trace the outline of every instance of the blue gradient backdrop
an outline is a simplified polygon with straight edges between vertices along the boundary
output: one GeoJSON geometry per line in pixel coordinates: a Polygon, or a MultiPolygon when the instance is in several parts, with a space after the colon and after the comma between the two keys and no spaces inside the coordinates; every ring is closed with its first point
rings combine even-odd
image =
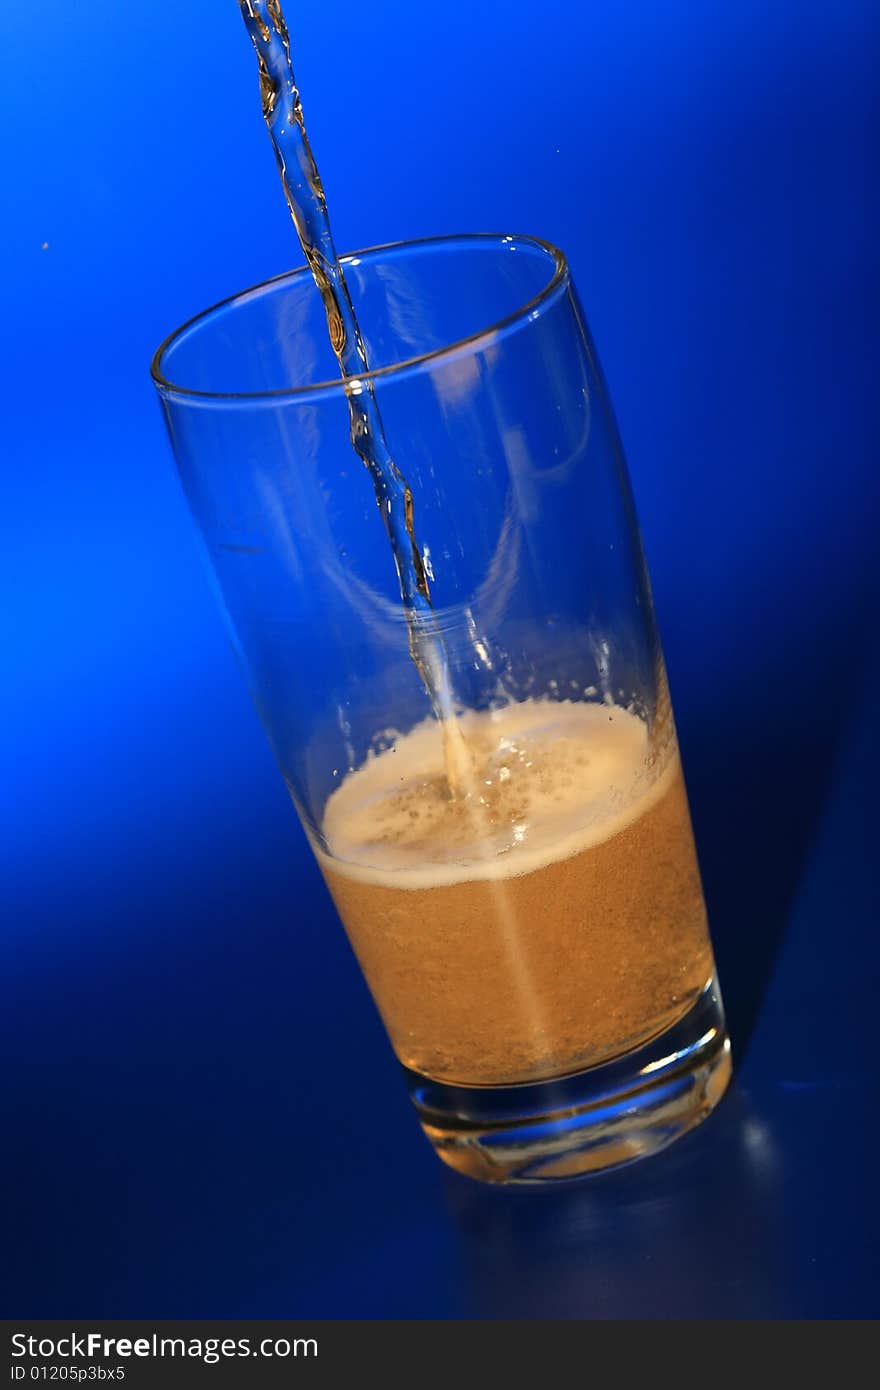
{"type": "Polygon", "coordinates": [[[876,611],[876,171],[871,169],[878,16],[869,0],[709,3],[413,3],[336,0],[325,25],[362,91],[347,103],[319,25],[325,7],[288,4],[298,75],[341,249],[461,229],[537,232],[567,250],[608,378],[633,476],[675,698],[723,978],[740,1049],[740,1087],[709,1127],[653,1166],[536,1207],[447,1178],[422,1143],[373,1010],[331,911],[226,642],[175,476],[147,370],[153,347],[176,323],[228,293],[300,262],[259,115],[255,67],[234,2],[4,4],[0,17],[3,273],[2,744],[4,1179],[16,1228],[4,1312],[37,1315],[559,1315],[646,1313],[857,1312],[869,1305],[857,1170],[839,1174],[837,1209],[810,1241],[779,1216],[780,1170],[803,1210],[820,1206],[802,1164],[834,1163],[829,1132],[850,1118],[841,1099],[799,1121],[781,1114],[779,1088],[816,1029],[815,1011],[837,997],[835,1062],[814,1043],[811,1076],[844,1078],[862,1040],[830,942],[844,938],[869,978],[878,956],[863,928],[870,883],[858,854],[874,741],[854,719],[869,708],[876,611]],[[725,1161],[732,1199],[745,1213],[732,1248],[709,1177],[725,1161]],[[822,831],[837,796],[843,817],[822,831]]]}

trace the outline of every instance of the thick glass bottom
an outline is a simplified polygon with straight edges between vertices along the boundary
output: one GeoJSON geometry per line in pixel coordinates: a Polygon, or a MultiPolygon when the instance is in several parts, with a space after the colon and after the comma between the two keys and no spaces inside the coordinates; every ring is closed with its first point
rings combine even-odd
{"type": "Polygon", "coordinates": [[[567,1076],[525,1085],[467,1087],[438,1082],[405,1069],[411,1097],[425,1132],[441,1160],[464,1175],[484,1182],[534,1184],[570,1179],[620,1166],[660,1150],[701,1122],[713,1109],[725,1091],[731,1073],[730,1050],[719,991],[713,979],[683,1019],[644,1045],[611,1061],[567,1076]]]}

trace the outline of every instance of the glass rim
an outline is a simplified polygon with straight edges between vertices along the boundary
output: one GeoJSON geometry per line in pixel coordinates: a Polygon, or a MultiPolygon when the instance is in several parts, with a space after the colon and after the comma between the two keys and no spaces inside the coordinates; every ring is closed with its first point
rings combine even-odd
{"type": "Polygon", "coordinates": [[[339,376],[300,386],[261,391],[208,391],[184,386],[167,379],[162,370],[162,359],[180,338],[191,329],[221,311],[284,282],[311,275],[308,265],[299,266],[235,292],[192,316],[166,336],[155,351],[150,364],[151,377],[161,397],[235,403],[301,399],[335,391],[347,392],[352,383],[387,379],[422,370],[429,366],[476,350],[502,332],[523,321],[528,321],[568,278],[569,269],[565,254],[549,241],[529,234],[488,233],[463,233],[396,241],[349,252],[338,257],[343,267],[360,259],[403,250],[448,246],[457,243],[486,243],[526,245],[538,250],[552,262],[553,273],[539,291],[508,314],[471,334],[438,348],[380,367],[348,377],[339,376]]]}

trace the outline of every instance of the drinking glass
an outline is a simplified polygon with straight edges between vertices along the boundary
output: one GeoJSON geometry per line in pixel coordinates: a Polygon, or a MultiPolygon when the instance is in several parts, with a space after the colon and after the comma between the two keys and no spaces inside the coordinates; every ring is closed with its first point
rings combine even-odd
{"type": "Polygon", "coordinates": [[[370,373],[340,381],[319,296],[305,268],[240,293],[189,321],[158,348],[152,368],[184,489],[207,550],[234,643],[285,781],[401,1064],[422,1127],[442,1160],[476,1179],[526,1183],[559,1180],[624,1163],[667,1145],[710,1113],[728,1084],[730,1060],[650,588],[623,454],[597,357],[562,253],[536,238],[497,235],[450,237],[370,249],[342,258],[370,361],[370,373]],[[412,490],[415,534],[429,581],[460,729],[471,759],[468,786],[454,795],[444,777],[441,729],[411,655],[397,575],[368,472],[351,447],[349,398],[372,387],[390,451],[412,490]]]}

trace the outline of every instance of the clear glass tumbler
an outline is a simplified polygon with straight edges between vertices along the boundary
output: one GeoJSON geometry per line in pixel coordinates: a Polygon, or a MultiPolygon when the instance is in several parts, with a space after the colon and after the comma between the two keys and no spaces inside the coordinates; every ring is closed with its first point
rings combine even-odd
{"type": "Polygon", "coordinates": [[[442,733],[410,654],[397,576],[369,476],[350,445],[348,396],[365,388],[365,379],[339,381],[318,293],[304,268],[243,292],[191,320],[158,348],[152,367],[184,488],[204,540],[236,647],[290,793],[404,1071],[421,1124],[441,1158],[459,1171],[489,1181],[540,1182],[607,1168],[662,1148],[708,1115],[728,1083],[730,1061],[662,656],[629,481],[607,393],[564,257],[539,239],[465,235],[373,249],[343,258],[389,447],[413,492],[415,528],[452,677],[458,725],[470,757],[467,787],[454,796],[444,774],[442,733]]]}

